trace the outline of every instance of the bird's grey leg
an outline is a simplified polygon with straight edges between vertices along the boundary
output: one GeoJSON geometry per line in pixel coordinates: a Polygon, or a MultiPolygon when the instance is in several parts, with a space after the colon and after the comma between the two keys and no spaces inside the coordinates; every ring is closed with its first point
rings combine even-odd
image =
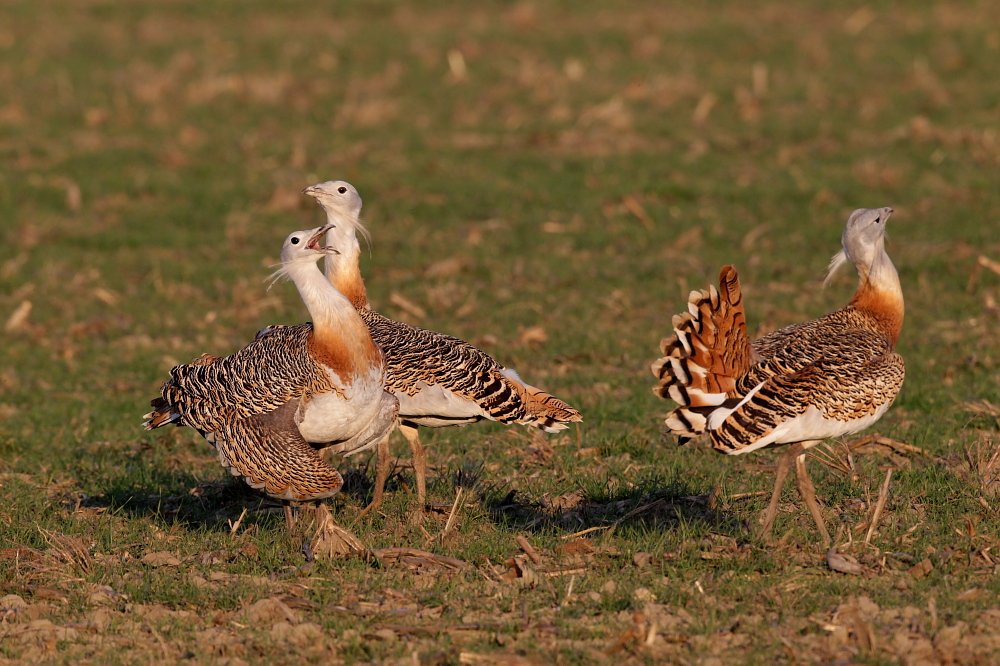
{"type": "Polygon", "coordinates": [[[769,537],[777,511],[783,485],[794,461],[804,451],[800,442],[791,446],[780,455],[777,461],[776,479],[771,499],[758,533],[758,537],[769,537]]]}
{"type": "Polygon", "coordinates": [[[399,423],[399,429],[410,445],[412,456],[417,489],[417,497],[418,505],[422,511],[426,502],[426,467],[427,463],[426,452],[419,438],[418,427],[404,422],[399,423]]]}
{"type": "Polygon", "coordinates": [[[805,502],[808,509],[818,528],[823,543],[824,549],[828,550],[831,545],[831,540],[824,523],[820,509],[815,496],[815,488],[808,474],[806,467],[806,454],[804,451],[795,459],[797,483],[798,489],[805,502]]]}
{"type": "Polygon", "coordinates": [[[282,500],[283,509],[286,522],[286,530],[290,532],[294,529],[296,520],[289,500],[282,500]]]}

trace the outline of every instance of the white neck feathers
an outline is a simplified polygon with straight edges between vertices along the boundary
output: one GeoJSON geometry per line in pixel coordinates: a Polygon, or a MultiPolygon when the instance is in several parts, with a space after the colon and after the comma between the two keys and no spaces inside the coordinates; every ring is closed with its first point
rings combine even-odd
{"type": "Polygon", "coordinates": [[[368,307],[367,293],[359,266],[361,250],[356,231],[360,224],[356,219],[349,219],[327,210],[328,222],[336,226],[327,232],[326,244],[336,246],[341,252],[340,256],[327,258],[325,266],[326,277],[357,309],[368,307]]]}
{"type": "Polygon", "coordinates": [[[880,243],[870,266],[857,265],[859,276],[859,286],[850,305],[860,310],[864,310],[874,315],[894,346],[901,331],[904,315],[904,302],[901,286],[896,269],[880,243]]]}
{"type": "Polygon", "coordinates": [[[866,279],[875,290],[882,292],[891,292],[901,294],[901,286],[899,281],[898,274],[890,258],[883,247],[879,247],[879,250],[867,271],[867,275],[863,275],[862,279],[866,279]]]}
{"type": "Polygon", "coordinates": [[[347,315],[357,315],[347,298],[328,281],[320,270],[316,262],[291,263],[283,268],[285,272],[295,284],[315,326],[317,327],[333,324],[347,315]]]}

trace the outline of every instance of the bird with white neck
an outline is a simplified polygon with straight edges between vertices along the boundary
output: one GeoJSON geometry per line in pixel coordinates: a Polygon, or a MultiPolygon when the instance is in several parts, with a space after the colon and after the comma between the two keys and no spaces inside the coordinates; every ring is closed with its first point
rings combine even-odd
{"type": "Polygon", "coordinates": [[[806,468],[806,450],[825,439],[855,433],[877,422],[892,404],[905,380],[904,359],[894,350],[903,324],[904,304],[898,275],[885,250],[885,228],[892,208],[854,210],[842,235],[842,248],[829,264],[827,282],[838,267],[850,260],[860,276],[856,293],[847,306],[817,319],[783,328],[751,342],[748,336],[738,275],[732,265],[721,269],[719,288],[691,292],[687,312],[673,317],[674,335],[661,341],[662,357],[652,364],[652,371],[659,381],[653,390],[656,395],[679,403],[666,419],[667,428],[683,440],[708,433],[713,449],[733,456],[781,444],[792,444],[778,458],[776,482],[759,534],[768,535],[775,517],[783,483],[794,462],[799,490],[827,548],[831,543],[806,468]]]}
{"type": "MultiPolygon", "coordinates": [[[[362,201],[356,189],[346,181],[329,181],[305,188],[302,192],[317,199],[332,226],[327,238],[335,237],[345,256],[326,263],[326,276],[352,302],[386,356],[386,389],[397,397],[400,403],[398,426],[411,448],[416,479],[418,505],[423,506],[426,499],[426,452],[419,438],[418,427],[463,426],[483,419],[538,428],[548,433],[557,432],[582,419],[578,411],[563,401],[524,382],[514,370],[504,367],[483,351],[457,338],[389,319],[371,309],[359,265],[360,251],[357,234],[368,235],[360,220],[362,201]]],[[[389,465],[388,442],[377,447],[376,483],[371,508],[381,502],[389,465]]]]}
{"type": "Polygon", "coordinates": [[[280,268],[272,275],[272,282],[284,276],[292,279],[310,315],[311,323],[266,328],[249,344],[227,357],[204,355],[188,365],[174,366],[144,425],[149,430],[171,423],[195,427],[217,450],[220,463],[251,486],[284,503],[287,525],[293,525],[290,501],[315,501],[320,512],[320,529],[330,520],[319,500],[337,494],[343,485],[342,476],[318,455],[316,449],[325,448],[347,455],[371,448],[387,437],[395,424],[398,400],[384,390],[384,358],[351,302],[328,281],[316,262],[325,256],[335,262],[342,256],[335,245],[319,245],[332,226],[323,226],[290,234],[283,244],[280,268]]]}

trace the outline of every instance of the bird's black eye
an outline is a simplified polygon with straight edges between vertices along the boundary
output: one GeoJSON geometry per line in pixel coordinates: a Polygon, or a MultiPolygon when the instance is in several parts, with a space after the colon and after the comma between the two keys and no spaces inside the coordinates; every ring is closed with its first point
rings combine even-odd
{"type": "Polygon", "coordinates": [[[875,219],[875,223],[880,223],[880,217],[878,217],[875,219]]]}
{"type": "Polygon", "coordinates": [[[342,194],[346,193],[347,192],[347,188],[342,186],[338,188],[338,192],[342,194]]]}
{"type": "Polygon", "coordinates": [[[290,242],[293,244],[298,244],[300,241],[300,239],[296,237],[293,237],[290,242]]]}

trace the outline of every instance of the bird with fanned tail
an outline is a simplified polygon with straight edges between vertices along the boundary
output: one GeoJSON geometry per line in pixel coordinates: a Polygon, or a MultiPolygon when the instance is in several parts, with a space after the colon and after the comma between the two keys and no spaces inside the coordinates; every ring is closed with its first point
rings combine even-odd
{"type": "Polygon", "coordinates": [[[324,448],[348,455],[368,449],[389,436],[395,424],[398,400],[384,389],[384,357],[351,302],[328,281],[316,263],[325,256],[334,264],[349,257],[333,245],[319,245],[332,226],[324,225],[313,230],[293,232],[286,239],[281,254],[281,264],[273,279],[288,277],[293,281],[311,316],[311,323],[265,329],[249,344],[226,358],[204,355],[187,365],[174,366],[143,426],[148,430],[171,424],[192,426],[217,449],[220,464],[251,486],[284,503],[287,525],[294,523],[289,501],[316,501],[321,530],[329,517],[319,500],[335,495],[344,484],[341,475],[321,458],[315,449],[324,448]]]}
{"type": "Polygon", "coordinates": [[[782,486],[794,461],[798,488],[827,548],[831,543],[806,468],[806,450],[826,439],[854,433],[874,424],[891,406],[904,380],[904,361],[895,349],[903,324],[904,302],[897,272],[885,250],[885,227],[893,209],[857,209],[850,216],[842,238],[842,249],[831,261],[826,281],[842,263],[853,262],[860,278],[856,293],[847,306],[817,319],[783,328],[751,342],[748,337],[739,279],[733,265],[721,269],[719,289],[691,292],[687,312],[673,318],[674,335],[661,341],[663,357],[654,362],[651,370],[658,380],[653,393],[680,404],[666,418],[667,429],[685,439],[708,433],[715,450],[733,456],[776,445],[791,444],[778,458],[776,483],[759,534],[768,535],[776,515],[782,486]]]}
{"type": "MultiPolygon", "coordinates": [[[[567,428],[569,423],[583,421],[580,413],[565,402],[524,382],[514,370],[504,367],[483,351],[457,338],[392,320],[371,309],[359,265],[360,248],[356,233],[367,234],[359,219],[362,206],[361,196],[351,184],[343,181],[329,181],[305,188],[302,193],[315,197],[325,211],[329,225],[328,243],[332,237],[345,256],[326,263],[326,276],[354,305],[386,359],[385,387],[400,400],[398,428],[411,446],[419,506],[423,506],[426,499],[426,453],[419,439],[418,427],[462,426],[486,419],[508,424],[520,424],[553,433],[567,428]]],[[[389,462],[388,441],[377,448],[376,481],[372,506],[378,506],[382,498],[389,462]]]]}

